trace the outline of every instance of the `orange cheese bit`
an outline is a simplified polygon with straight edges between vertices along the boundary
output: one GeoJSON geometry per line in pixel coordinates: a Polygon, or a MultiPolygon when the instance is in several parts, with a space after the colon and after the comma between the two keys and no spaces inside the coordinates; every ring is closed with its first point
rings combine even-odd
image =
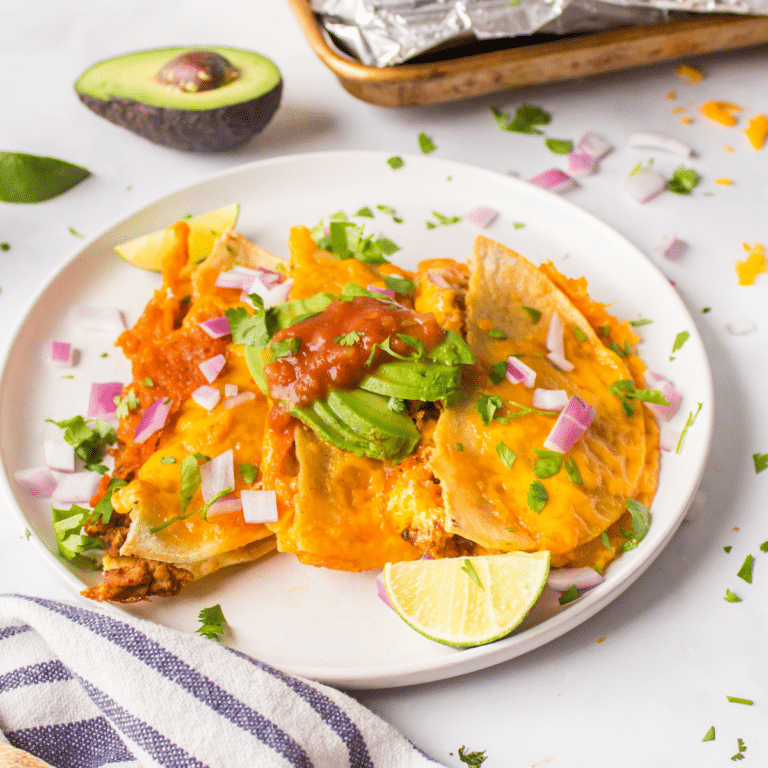
{"type": "Polygon", "coordinates": [[[753,285],[757,275],[761,273],[768,272],[768,266],[764,246],[757,242],[753,247],[744,242],[743,246],[745,250],[749,255],[744,261],[737,260],[735,264],[738,280],[740,285],[753,285]]]}
{"type": "Polygon", "coordinates": [[[693,123],[693,122],[692,118],[688,117],[682,117],[679,122],[682,125],[688,125],[693,123]]]}
{"type": "Polygon", "coordinates": [[[598,644],[604,642],[605,638],[606,637],[601,637],[597,639],[597,642],[598,644]]]}
{"type": "Polygon", "coordinates": [[[727,102],[714,100],[702,104],[698,109],[704,116],[722,125],[729,127],[737,124],[737,119],[732,112],[741,111],[740,107],[734,104],[727,102]]]}
{"type": "Polygon", "coordinates": [[[725,186],[732,185],[733,183],[731,179],[725,177],[721,177],[721,178],[716,179],[714,183],[716,184],[725,186]]]}
{"type": "Polygon", "coordinates": [[[725,144],[724,143],[723,148],[724,152],[732,153],[735,151],[733,147],[729,145],[725,144]]]}
{"type": "Polygon", "coordinates": [[[678,76],[690,84],[694,84],[700,82],[704,79],[703,73],[699,70],[688,65],[682,65],[677,68],[676,72],[678,76]]]}
{"type": "Polygon", "coordinates": [[[743,132],[755,150],[761,150],[768,136],[768,117],[763,114],[759,114],[749,120],[748,127],[743,132]]]}
{"type": "Polygon", "coordinates": [[[676,106],[672,111],[672,114],[675,115],[680,114],[684,114],[686,111],[685,107],[680,106],[676,106]]]}
{"type": "Polygon", "coordinates": [[[666,100],[672,101],[676,99],[677,95],[675,91],[669,91],[666,96],[666,100]]]}
{"type": "Polygon", "coordinates": [[[480,329],[486,332],[492,330],[494,326],[492,321],[486,319],[482,319],[478,321],[477,320],[477,324],[480,329]]]}

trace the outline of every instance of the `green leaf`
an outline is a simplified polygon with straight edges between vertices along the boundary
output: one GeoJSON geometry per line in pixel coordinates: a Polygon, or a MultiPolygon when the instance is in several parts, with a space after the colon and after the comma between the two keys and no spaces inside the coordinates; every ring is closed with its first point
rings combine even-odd
{"type": "Polygon", "coordinates": [[[422,131],[418,136],[418,141],[420,150],[424,154],[429,154],[435,151],[437,147],[429,137],[422,131]]]}
{"type": "Polygon", "coordinates": [[[573,148],[573,142],[570,140],[565,140],[550,138],[545,139],[545,144],[550,151],[556,154],[564,155],[565,154],[569,154],[573,148]]]}
{"type": "Polygon", "coordinates": [[[387,275],[383,278],[387,288],[394,291],[398,294],[410,297],[414,295],[416,285],[413,281],[393,275],[387,275]]]}
{"type": "Polygon", "coordinates": [[[446,216],[435,211],[433,211],[432,214],[437,220],[439,224],[444,225],[450,225],[458,223],[462,220],[460,216],[446,216]]]}
{"type": "Polygon", "coordinates": [[[737,697],[727,696],[727,702],[751,706],[754,702],[751,700],[745,698],[741,698],[737,697]]]}
{"type": "Polygon", "coordinates": [[[532,307],[525,306],[521,306],[528,316],[533,323],[538,323],[540,320],[542,315],[542,311],[532,307]]]}
{"type": "Polygon", "coordinates": [[[732,603],[741,602],[741,598],[734,594],[730,589],[726,589],[726,594],[723,599],[728,602],[732,603]]]}
{"type": "Polygon", "coordinates": [[[348,333],[344,335],[338,336],[334,338],[334,342],[342,346],[352,346],[360,341],[362,337],[358,332],[353,330],[348,333]]]}
{"type": "Polygon", "coordinates": [[[521,222],[513,222],[513,228],[516,230],[522,229],[526,226],[525,223],[521,222]]]}
{"type": "Polygon", "coordinates": [[[495,447],[496,452],[504,465],[509,469],[511,469],[512,465],[517,457],[515,453],[502,441],[500,440],[495,447]]]}
{"type": "Polygon", "coordinates": [[[180,467],[180,510],[182,514],[185,512],[197,490],[201,484],[201,477],[200,468],[197,457],[193,455],[185,458],[180,467]]]}
{"type": "Polygon", "coordinates": [[[56,158],[33,155],[24,153],[0,151],[0,201],[9,203],[30,204],[46,201],[64,193],[88,177],[90,173],[87,169],[56,158]]]}
{"type": "Polygon", "coordinates": [[[605,548],[609,550],[611,554],[615,554],[614,549],[611,544],[607,532],[604,531],[601,535],[601,542],[605,548]]]}
{"type": "Polygon", "coordinates": [[[730,545],[723,547],[724,552],[726,553],[730,553],[732,549],[732,546],[730,545]]]}
{"type": "Polygon", "coordinates": [[[455,443],[454,444],[454,450],[458,451],[460,452],[464,450],[464,447],[462,443],[458,442],[457,442],[455,443]]]}
{"type": "Polygon", "coordinates": [[[696,411],[695,412],[691,411],[681,432],[675,451],[678,455],[681,452],[687,432],[694,423],[704,404],[700,402],[696,411]]]}
{"type": "Polygon", "coordinates": [[[564,458],[563,465],[564,469],[570,481],[575,484],[583,484],[583,479],[573,457],[564,458]]]}
{"type": "Polygon", "coordinates": [[[387,159],[387,164],[394,170],[396,170],[403,167],[405,164],[403,158],[399,156],[393,156],[387,159]]]}
{"type": "Polygon", "coordinates": [[[649,319],[645,318],[640,318],[635,320],[630,321],[630,325],[634,327],[638,327],[653,323],[653,321],[649,319]]]}
{"type": "Polygon", "coordinates": [[[0,243],[0,251],[6,252],[10,250],[11,247],[9,243],[5,242],[1,242],[3,243],[0,243]]]}
{"type": "Polygon", "coordinates": [[[587,335],[578,325],[574,324],[573,327],[573,332],[576,337],[578,341],[587,341],[588,337],[587,335]]]}
{"type": "Polygon", "coordinates": [[[109,523],[114,510],[111,502],[114,491],[121,487],[126,486],[127,482],[122,479],[112,477],[106,491],[94,508],[92,517],[90,519],[93,521],[99,521],[103,523],[109,523]]]}
{"type": "Polygon", "coordinates": [[[90,558],[83,555],[82,553],[103,548],[103,541],[87,536],[81,532],[84,525],[92,515],[92,511],[74,504],[70,509],[66,510],[52,508],[52,526],[59,554],[66,559],[74,564],[96,570],[99,566],[90,558]]]}
{"type": "Polygon", "coordinates": [[[458,753],[460,761],[471,767],[475,768],[483,763],[487,759],[485,755],[485,750],[481,752],[464,752],[465,748],[464,746],[459,748],[458,753]]]}
{"type": "Polygon", "coordinates": [[[426,353],[426,358],[431,361],[451,366],[462,365],[469,365],[474,364],[475,358],[471,349],[458,332],[451,330],[447,330],[442,341],[426,353]]]}
{"type": "Polygon", "coordinates": [[[77,456],[82,459],[88,471],[94,471],[105,454],[107,446],[113,444],[116,439],[116,431],[109,423],[99,420],[92,421],[94,427],[90,427],[84,418],[80,415],[59,422],[49,419],[44,420],[65,430],[63,437],[65,441],[73,447],[77,456]]]}
{"type": "Polygon", "coordinates": [[[503,329],[494,327],[488,331],[488,336],[495,339],[504,340],[508,339],[508,334],[503,329]]]}
{"type": "Polygon", "coordinates": [[[758,474],[762,472],[768,468],[768,453],[761,454],[757,453],[753,454],[753,458],[755,473],[758,474]]]}
{"type": "Polygon", "coordinates": [[[682,331],[676,335],[671,352],[673,354],[682,348],[685,343],[690,337],[690,333],[686,330],[687,331],[682,331]]]}
{"type": "Polygon", "coordinates": [[[535,512],[540,513],[544,508],[549,498],[546,490],[543,484],[538,480],[534,480],[529,487],[527,497],[527,501],[529,508],[535,512]]]}
{"type": "Polygon", "coordinates": [[[666,184],[665,189],[676,194],[690,194],[700,180],[698,175],[694,169],[686,169],[682,164],[675,169],[671,178],[666,184]]]}
{"type": "Polygon", "coordinates": [[[476,583],[481,589],[484,589],[483,585],[471,561],[467,557],[461,569],[462,571],[466,572],[470,579],[476,583]]]}
{"type": "Polygon", "coordinates": [[[396,413],[404,413],[406,409],[404,400],[393,396],[389,398],[387,405],[388,409],[396,413]]]}
{"type": "Polygon", "coordinates": [[[287,357],[296,355],[300,346],[300,337],[292,336],[281,340],[273,342],[270,347],[271,355],[272,353],[271,362],[273,362],[279,358],[287,357]]]}
{"type": "Polygon", "coordinates": [[[233,307],[226,310],[225,314],[229,322],[233,344],[239,344],[261,348],[266,347],[272,334],[268,328],[262,299],[255,294],[250,297],[256,296],[257,300],[254,314],[250,314],[245,307],[233,307]]]}
{"type": "Polygon", "coordinates": [[[742,738],[737,738],[737,746],[738,750],[737,753],[730,757],[731,761],[739,761],[745,759],[744,751],[746,753],[747,748],[742,738]]]}
{"type": "Polygon", "coordinates": [[[364,206],[357,211],[354,215],[355,217],[374,218],[374,215],[372,211],[369,206],[364,206]]]}
{"type": "Polygon", "coordinates": [[[249,463],[240,463],[238,469],[243,481],[249,484],[256,482],[258,471],[258,467],[249,463]]]}
{"type": "Polygon", "coordinates": [[[738,577],[751,584],[753,575],[754,557],[750,554],[746,556],[745,560],[737,574],[738,577]]]}
{"type": "Polygon", "coordinates": [[[172,456],[168,455],[161,457],[160,462],[162,464],[174,464],[176,463],[176,459],[172,456]]]}
{"type": "Polygon", "coordinates": [[[715,739],[715,727],[711,726],[707,732],[701,742],[714,741],[715,739]]]}
{"type": "Polygon", "coordinates": [[[765,553],[768,552],[768,541],[764,541],[760,546],[760,551],[765,553]]]}
{"type": "Polygon", "coordinates": [[[498,385],[505,379],[509,364],[508,360],[502,360],[493,364],[489,373],[489,377],[494,385],[498,385]]]}
{"type": "Polygon", "coordinates": [[[522,104],[516,111],[514,118],[510,120],[509,116],[499,110],[495,107],[491,106],[491,110],[494,115],[498,126],[505,131],[539,135],[544,132],[534,127],[538,125],[547,125],[550,121],[550,115],[538,107],[526,104],[522,104]]]}
{"type": "Polygon", "coordinates": [[[140,402],[133,389],[130,389],[126,395],[121,398],[119,395],[114,397],[114,402],[116,406],[116,415],[120,418],[125,418],[129,416],[130,411],[137,409],[140,405],[140,402]]]}
{"type": "Polygon", "coordinates": [[[493,419],[496,412],[503,407],[503,401],[499,396],[493,395],[489,396],[481,392],[475,407],[480,416],[484,426],[488,426],[493,419]]]}
{"type": "Polygon", "coordinates": [[[533,471],[537,478],[544,479],[554,476],[560,471],[562,465],[563,455],[562,453],[540,448],[534,448],[535,452],[539,457],[535,463],[533,471]]]}
{"type": "Polygon", "coordinates": [[[202,624],[195,632],[209,639],[220,641],[227,623],[220,605],[217,604],[209,608],[205,608],[201,610],[198,616],[198,621],[202,624]]]}
{"type": "Polygon", "coordinates": [[[628,551],[637,547],[647,534],[650,526],[650,512],[644,505],[634,499],[627,499],[626,508],[630,513],[632,518],[632,528],[631,532],[621,531],[629,539],[622,547],[622,551],[628,551]]]}
{"type": "Polygon", "coordinates": [[[579,597],[579,593],[577,588],[574,584],[570,588],[559,597],[559,604],[564,605],[569,603],[573,601],[579,597]]]}

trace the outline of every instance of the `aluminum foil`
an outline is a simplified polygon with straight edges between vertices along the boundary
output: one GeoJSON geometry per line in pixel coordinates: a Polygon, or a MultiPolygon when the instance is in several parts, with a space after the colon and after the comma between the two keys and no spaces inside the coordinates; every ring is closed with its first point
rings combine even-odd
{"type": "Polygon", "coordinates": [[[768,15],[768,0],[311,0],[311,6],[332,41],[342,50],[366,65],[383,67],[405,62],[421,54],[480,40],[517,37],[535,33],[560,34],[603,30],[618,26],[655,24],[697,13],[708,12],[768,15]]]}

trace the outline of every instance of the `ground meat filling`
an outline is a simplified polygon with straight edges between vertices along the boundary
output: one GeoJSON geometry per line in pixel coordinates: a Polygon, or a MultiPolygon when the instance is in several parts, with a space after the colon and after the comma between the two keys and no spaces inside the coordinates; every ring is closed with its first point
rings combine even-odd
{"type": "Polygon", "coordinates": [[[99,601],[111,600],[126,603],[131,603],[143,600],[153,596],[160,596],[164,597],[177,595],[185,584],[193,579],[193,575],[188,571],[172,564],[149,560],[137,560],[128,565],[106,571],[102,583],[81,592],[85,597],[99,601]]]}

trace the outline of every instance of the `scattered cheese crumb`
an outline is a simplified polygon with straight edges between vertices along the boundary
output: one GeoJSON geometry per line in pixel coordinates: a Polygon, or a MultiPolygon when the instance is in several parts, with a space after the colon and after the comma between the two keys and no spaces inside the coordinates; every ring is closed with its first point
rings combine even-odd
{"type": "Polygon", "coordinates": [[[684,117],[680,119],[679,123],[682,125],[688,125],[693,123],[693,122],[692,118],[688,117],[684,117]]]}
{"type": "Polygon", "coordinates": [[[725,152],[732,153],[735,151],[733,147],[729,145],[725,144],[722,147],[725,152]]]}
{"type": "Polygon", "coordinates": [[[735,266],[738,277],[739,284],[745,286],[754,284],[757,275],[764,272],[768,272],[768,266],[764,246],[757,242],[753,247],[744,242],[744,249],[750,255],[743,261],[737,260],[735,266]]]}
{"type": "Polygon", "coordinates": [[[741,110],[740,106],[727,102],[714,100],[715,101],[709,101],[701,105],[698,109],[704,116],[722,125],[729,127],[737,124],[737,118],[732,114],[741,110]]]}
{"type": "Polygon", "coordinates": [[[667,100],[668,100],[672,101],[676,99],[677,95],[675,91],[669,91],[666,96],[667,100]]]}
{"type": "Polygon", "coordinates": [[[716,184],[725,186],[730,185],[733,183],[731,179],[723,177],[716,179],[714,183],[716,184]]]}
{"type": "Polygon", "coordinates": [[[686,112],[686,108],[681,106],[680,106],[673,108],[672,113],[674,115],[679,114],[683,114],[686,112]]]}
{"type": "Polygon", "coordinates": [[[605,639],[605,637],[601,637],[597,639],[597,643],[602,643],[605,639]]]}
{"type": "Polygon", "coordinates": [[[685,80],[690,84],[694,84],[700,82],[704,79],[703,73],[699,70],[688,65],[682,65],[677,68],[676,73],[681,79],[685,80]]]}
{"type": "Polygon", "coordinates": [[[748,127],[743,132],[755,150],[761,150],[768,136],[768,117],[763,114],[759,114],[749,120],[748,127]]]}

